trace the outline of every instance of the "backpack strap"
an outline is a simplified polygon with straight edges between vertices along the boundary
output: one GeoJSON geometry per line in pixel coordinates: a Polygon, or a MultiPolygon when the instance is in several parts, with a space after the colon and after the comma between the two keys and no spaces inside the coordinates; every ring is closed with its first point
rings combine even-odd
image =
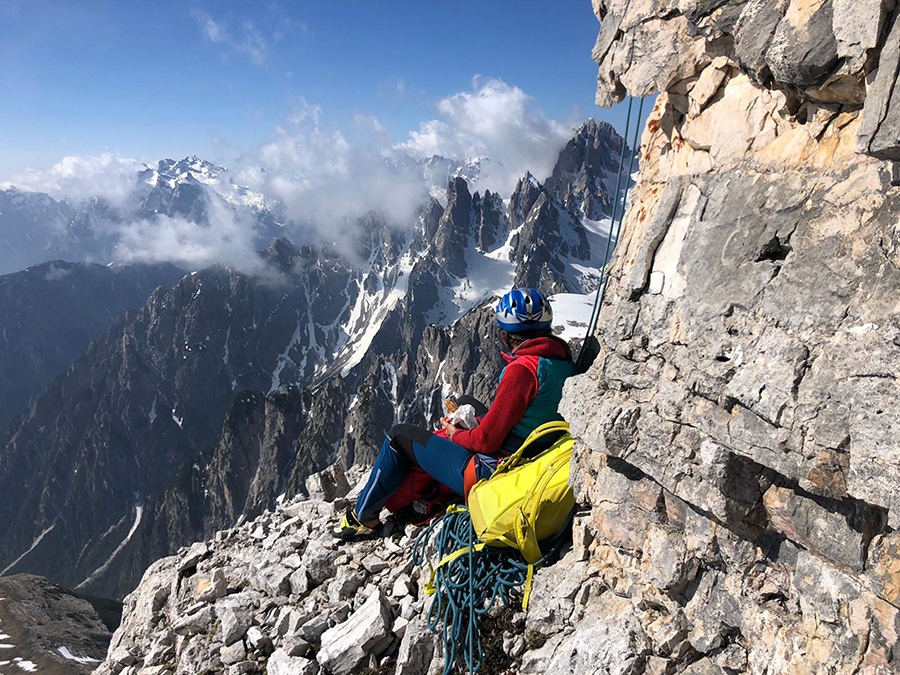
{"type": "Polygon", "coordinates": [[[542,424],[533,431],[529,435],[518,449],[511,455],[502,462],[492,476],[495,476],[514,467],[519,464],[525,449],[531,444],[540,438],[551,433],[568,432],[570,425],[566,422],[561,420],[557,420],[542,424]]]}
{"type": "Polygon", "coordinates": [[[543,554],[540,549],[535,528],[535,515],[533,509],[529,508],[528,512],[520,505],[518,511],[517,523],[514,532],[517,547],[522,553],[526,561],[531,565],[541,559],[543,554]]]}

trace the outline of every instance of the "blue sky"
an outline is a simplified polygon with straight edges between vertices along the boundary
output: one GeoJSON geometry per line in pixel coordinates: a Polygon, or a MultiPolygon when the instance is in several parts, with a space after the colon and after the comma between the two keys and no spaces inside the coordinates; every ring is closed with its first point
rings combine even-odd
{"type": "Polygon", "coordinates": [[[487,82],[500,83],[526,97],[529,113],[569,126],[593,116],[623,127],[621,110],[610,113],[593,105],[596,67],[589,57],[599,28],[589,0],[495,2],[462,0],[287,2],[128,2],[104,0],[5,0],[0,6],[0,92],[0,182],[29,170],[45,170],[65,156],[95,156],[105,153],[147,161],[193,154],[223,162],[253,154],[296,124],[314,124],[320,129],[340,133],[349,143],[368,142],[374,132],[399,145],[428,121],[441,119],[440,102],[458,95],[477,96],[487,82]]]}

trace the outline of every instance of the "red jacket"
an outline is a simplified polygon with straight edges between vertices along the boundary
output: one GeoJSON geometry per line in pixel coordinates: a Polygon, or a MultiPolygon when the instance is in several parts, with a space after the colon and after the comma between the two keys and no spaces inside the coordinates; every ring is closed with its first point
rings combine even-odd
{"type": "Polygon", "coordinates": [[[538,392],[538,380],[533,370],[524,364],[516,364],[517,359],[521,356],[531,355],[554,359],[566,359],[570,357],[567,347],[561,340],[551,337],[541,337],[528,340],[520,345],[511,355],[503,354],[508,362],[494,400],[487,413],[476,428],[471,430],[460,429],[453,434],[452,440],[473,452],[489,454],[498,451],[507,435],[516,423],[520,420],[538,392]]]}

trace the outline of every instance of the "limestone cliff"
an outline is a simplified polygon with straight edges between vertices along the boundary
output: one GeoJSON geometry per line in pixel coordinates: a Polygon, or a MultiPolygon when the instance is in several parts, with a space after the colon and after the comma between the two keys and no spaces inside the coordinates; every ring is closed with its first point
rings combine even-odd
{"type": "Polygon", "coordinates": [[[602,351],[590,371],[567,385],[563,412],[581,442],[573,477],[580,500],[592,506],[575,527],[599,593],[618,608],[549,641],[522,669],[530,673],[592,662],[583,672],[614,672],[616,659],[632,658],[635,672],[883,673],[900,671],[900,534],[897,379],[900,368],[900,253],[897,228],[900,194],[894,160],[900,157],[895,84],[900,53],[900,30],[893,2],[833,0],[661,1],[594,0],[601,28],[594,55],[599,65],[597,101],[602,104],[660,92],[642,139],[640,175],[625,222],[597,332],[602,351]],[[593,647],[593,657],[577,647],[611,634],[623,648],[593,647]]]}

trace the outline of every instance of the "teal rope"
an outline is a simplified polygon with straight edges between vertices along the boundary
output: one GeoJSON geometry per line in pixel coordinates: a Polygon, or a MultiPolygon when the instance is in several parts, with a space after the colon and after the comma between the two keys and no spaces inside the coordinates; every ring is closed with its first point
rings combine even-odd
{"type": "MultiPolygon", "coordinates": [[[[523,586],[527,578],[528,564],[516,549],[486,547],[479,551],[471,551],[437,569],[435,576],[435,594],[427,615],[427,627],[436,631],[441,624],[445,661],[443,675],[449,675],[459,652],[463,654],[469,674],[480,670],[483,658],[483,648],[478,625],[478,617],[490,611],[498,600],[508,607],[516,590],[523,586]]],[[[468,510],[447,514],[434,521],[417,537],[413,549],[413,563],[422,566],[426,561],[426,548],[433,537],[439,559],[458,550],[477,543],[468,510]]],[[[570,530],[565,526],[560,534],[542,543],[542,549],[549,552],[534,565],[535,571],[555,559],[570,530]]]]}
{"type": "MultiPolygon", "coordinates": [[[[614,237],[617,242],[622,227],[628,193],[628,183],[626,183],[625,190],[622,201],[622,209],[619,215],[619,220],[618,225],[615,229],[615,233],[614,237]]],[[[634,138],[632,142],[632,148],[637,147],[641,128],[639,123],[642,115],[644,100],[642,97],[639,102],[637,121],[635,127],[634,138]]],[[[602,283],[602,294],[601,292],[596,304],[597,310],[597,317],[599,317],[599,310],[605,298],[608,283],[602,283]]],[[[632,152],[629,162],[628,174],[629,180],[632,174],[634,161],[636,153],[632,152]]],[[[615,226],[614,219],[611,223],[610,239],[613,239],[613,226],[615,226]]],[[[604,266],[604,274],[605,276],[606,263],[604,266]]],[[[593,326],[596,327],[596,320],[593,326]]],[[[601,291],[598,287],[598,293],[601,291]]]]}
{"type": "MultiPolygon", "coordinates": [[[[625,133],[623,134],[618,168],[615,192],[613,196],[613,206],[610,223],[610,229],[608,234],[601,272],[595,297],[595,301],[589,323],[586,339],[593,333],[599,314],[599,309],[601,305],[601,290],[605,284],[607,266],[612,249],[613,233],[619,208],[619,195],[622,188],[622,179],[625,155],[631,122],[633,101],[633,96],[629,96],[625,133]]],[[[625,186],[626,194],[631,172],[625,177],[625,186]]],[[[621,210],[624,214],[625,206],[625,199],[623,196],[621,210]]],[[[632,158],[634,152],[632,147],[632,158]]]]}
{"type": "Polygon", "coordinates": [[[589,366],[583,362],[585,355],[585,347],[591,335],[595,332],[601,308],[604,301],[608,284],[608,276],[607,269],[614,241],[617,245],[624,217],[630,178],[632,174],[635,155],[641,129],[640,123],[645,98],[640,99],[633,140],[631,146],[631,154],[622,197],[620,210],[618,196],[622,186],[624,159],[632,118],[633,96],[629,96],[625,133],[622,141],[613,207],[603,263],[587,330],[576,360],[581,372],[589,366]]]}

